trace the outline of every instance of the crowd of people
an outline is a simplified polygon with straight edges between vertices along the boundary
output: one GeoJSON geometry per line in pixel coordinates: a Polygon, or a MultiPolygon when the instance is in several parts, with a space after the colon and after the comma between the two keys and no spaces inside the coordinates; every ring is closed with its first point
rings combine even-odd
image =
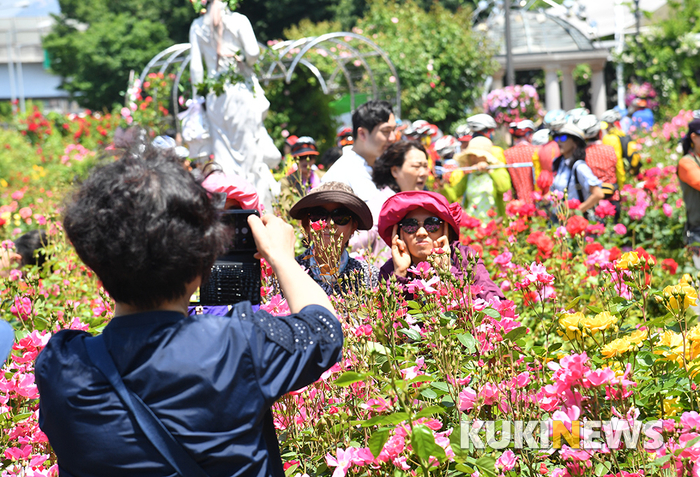
{"type": "MultiPolygon", "coordinates": [[[[343,332],[328,296],[373,289],[384,281],[405,285],[425,261],[457,278],[469,276],[476,298],[495,301],[505,297],[473,249],[459,242],[460,229],[468,220],[500,220],[509,201],[517,200],[539,206],[547,192],[578,200],[580,212],[588,214],[604,199],[619,210],[620,186],[639,172],[640,158],[633,142],[621,131],[621,115],[612,109],[599,119],[585,111],[551,111],[540,128],[528,119],[509,125],[512,146],[504,150],[493,143],[496,122],[486,114],[471,116],[455,136],[440,136],[437,128],[423,121],[401,124],[387,102],[370,101],[354,111],[352,128],[340,131],[337,151],[321,156],[314,140],[307,136],[288,138],[285,152],[295,161],[282,186],[293,198],[282,217],[250,215],[248,222],[257,246],[257,257],[265,259],[273,271],[276,290],[286,298],[291,315],[275,317],[246,301],[202,312],[190,306],[190,297],[207,278],[229,235],[219,219],[221,210],[241,209],[265,212],[254,187],[239,177],[211,166],[189,172],[174,149],[146,143],[130,147],[119,160],[95,169],[67,207],[63,225],[81,260],[94,271],[116,304],[115,315],[98,338],[76,329],[56,332],[36,361],[36,383],[41,394],[40,421],[66,475],[173,475],[284,475],[270,409],[279,396],[312,383],[341,358],[343,332]],[[296,235],[290,221],[296,220],[305,239],[303,251],[295,256],[296,235]]],[[[700,120],[690,122],[678,171],[688,216],[688,246],[693,246],[695,265],[700,267],[700,120]]],[[[31,251],[1,257],[9,263],[43,259],[36,251],[47,239],[33,234],[25,238],[31,251]]],[[[552,223],[557,222],[557,208],[550,210],[552,223]]],[[[410,287],[401,288],[408,299],[410,287]]]]}

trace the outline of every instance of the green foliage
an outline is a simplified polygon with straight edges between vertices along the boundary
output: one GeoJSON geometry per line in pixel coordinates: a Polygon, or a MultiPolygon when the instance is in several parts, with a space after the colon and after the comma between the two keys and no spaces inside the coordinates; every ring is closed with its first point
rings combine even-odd
{"type": "Polygon", "coordinates": [[[686,0],[682,2],[674,1],[667,2],[670,9],[668,18],[657,22],[647,33],[641,34],[637,42],[632,38],[628,39],[622,58],[626,65],[626,76],[631,75],[638,77],[640,81],[649,81],[660,94],[662,101],[674,100],[684,93],[700,94],[698,83],[700,79],[700,42],[697,35],[700,31],[698,16],[700,12],[700,0],[686,0]]]}
{"type": "Polygon", "coordinates": [[[98,110],[111,107],[116,103],[122,102],[130,70],[135,70],[138,74],[151,58],[161,50],[173,44],[187,41],[189,26],[194,17],[194,13],[187,3],[180,0],[158,0],[151,2],[138,2],[131,0],[116,2],[101,0],[89,2],[80,2],[73,0],[61,0],[60,4],[62,12],[49,35],[44,38],[43,45],[51,59],[51,70],[64,78],[62,88],[72,94],[82,106],[98,110]],[[76,28],[76,21],[88,27],[83,32],[76,28]]]}
{"type": "Polygon", "coordinates": [[[372,3],[366,17],[358,22],[358,31],[370,38],[386,51],[397,69],[401,86],[402,116],[413,119],[420,118],[436,124],[445,129],[464,115],[464,111],[473,105],[480,93],[479,86],[487,75],[494,71],[495,66],[491,59],[493,52],[486,43],[484,37],[471,29],[471,13],[467,8],[452,12],[436,2],[427,13],[413,0],[402,2],[379,0],[372,3]]]}
{"type": "Polygon", "coordinates": [[[333,99],[323,93],[316,78],[304,68],[297,68],[291,82],[287,84],[283,81],[275,81],[264,87],[266,96],[271,105],[265,123],[266,128],[272,137],[277,140],[277,145],[281,150],[283,142],[282,130],[288,130],[289,134],[300,136],[306,135],[314,138],[321,153],[334,145],[336,128],[329,102],[333,99]]]}

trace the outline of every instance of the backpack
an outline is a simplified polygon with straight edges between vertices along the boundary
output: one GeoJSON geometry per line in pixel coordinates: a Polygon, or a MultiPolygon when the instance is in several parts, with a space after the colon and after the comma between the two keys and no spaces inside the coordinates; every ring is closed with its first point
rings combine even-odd
{"type": "Polygon", "coordinates": [[[631,175],[635,176],[639,173],[641,166],[641,158],[638,152],[634,152],[630,155],[629,147],[633,140],[627,135],[618,135],[622,151],[622,156],[625,168],[631,175]]]}

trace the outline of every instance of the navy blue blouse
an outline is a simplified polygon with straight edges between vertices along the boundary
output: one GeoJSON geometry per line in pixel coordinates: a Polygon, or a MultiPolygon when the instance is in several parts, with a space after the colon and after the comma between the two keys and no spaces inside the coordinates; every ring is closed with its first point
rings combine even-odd
{"type": "MultiPolygon", "coordinates": [[[[105,343],[127,387],[138,394],[209,476],[284,476],[270,408],[280,396],[314,382],[341,357],[343,340],[340,323],[328,310],[319,306],[308,306],[295,315],[275,317],[264,311],[253,312],[248,301],[235,306],[231,317],[208,315],[185,316],[176,312],[150,312],[116,317],[103,329],[105,343]]],[[[83,331],[63,330],[53,336],[36,361],[36,381],[40,394],[39,426],[46,434],[57,456],[61,476],[176,476],[175,472],[142,433],[108,382],[89,360],[84,343],[91,335],[83,331]]]]}

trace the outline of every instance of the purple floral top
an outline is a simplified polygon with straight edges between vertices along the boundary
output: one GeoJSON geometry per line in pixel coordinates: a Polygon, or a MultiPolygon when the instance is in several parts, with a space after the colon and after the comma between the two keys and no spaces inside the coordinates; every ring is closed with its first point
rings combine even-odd
{"type": "MultiPolygon", "coordinates": [[[[477,298],[481,298],[487,301],[496,296],[504,300],[504,296],[501,290],[491,279],[488,272],[485,267],[483,261],[479,258],[473,270],[475,280],[474,285],[480,289],[476,294],[477,298]]],[[[463,270],[469,269],[470,265],[467,257],[475,255],[476,252],[471,248],[456,241],[449,245],[452,252],[451,258],[453,266],[452,265],[451,270],[456,277],[463,277],[463,270]],[[461,250],[462,262],[460,268],[454,265],[457,259],[457,249],[461,250]]],[[[394,268],[393,259],[389,259],[380,269],[379,279],[388,280],[391,275],[394,275],[394,268]]],[[[396,276],[398,282],[404,285],[411,281],[411,277],[404,277],[396,276]]]]}

